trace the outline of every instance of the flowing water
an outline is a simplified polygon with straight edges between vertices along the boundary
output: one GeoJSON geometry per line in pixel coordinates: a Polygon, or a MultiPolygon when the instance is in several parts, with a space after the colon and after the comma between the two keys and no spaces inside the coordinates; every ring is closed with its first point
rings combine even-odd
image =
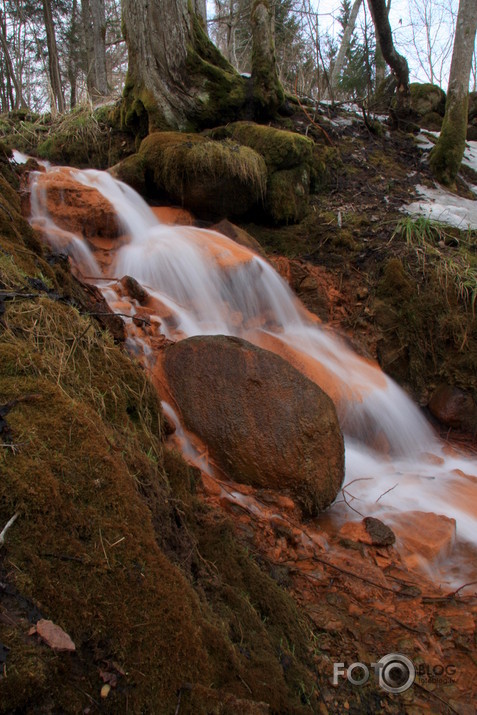
{"type": "MultiPolygon", "coordinates": [[[[209,230],[161,224],[153,212],[136,192],[104,172],[54,169],[32,176],[32,222],[46,233],[51,243],[71,255],[84,274],[101,277],[102,270],[83,237],[67,231],[55,224],[47,209],[48,176],[67,170],[71,178],[87,187],[96,189],[113,205],[128,240],[121,242],[113,261],[98,284],[112,307],[118,306],[117,279],[127,275],[133,277],[148,291],[156,306],[161,332],[169,339],[176,340],[195,335],[221,334],[238,336],[281,355],[324,389],[335,401],[345,438],[346,453],[345,502],[340,498],[329,510],[328,517],[338,523],[346,518],[359,518],[348,505],[364,516],[380,516],[403,534],[412,512],[435,512],[457,520],[457,540],[477,546],[477,462],[446,448],[435,435],[420,411],[399,387],[374,364],[358,356],[304,308],[283,280],[264,259],[220,234],[209,230]]],[[[439,557],[449,583],[462,582],[472,570],[472,558],[456,560],[447,546],[439,557]]],[[[133,348],[143,352],[152,366],[154,356],[151,347],[132,333],[133,348]]],[[[134,315],[135,307],[122,304],[121,311],[134,315]]],[[[163,405],[171,418],[177,420],[170,405],[163,405]]]]}

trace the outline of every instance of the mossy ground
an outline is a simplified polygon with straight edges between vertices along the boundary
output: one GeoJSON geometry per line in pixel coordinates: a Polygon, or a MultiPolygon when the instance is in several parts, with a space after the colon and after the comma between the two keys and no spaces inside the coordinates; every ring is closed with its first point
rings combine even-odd
{"type": "Polygon", "coordinates": [[[111,104],[93,110],[88,106],[80,106],[70,112],[55,118],[48,114],[42,116],[16,112],[0,116],[0,139],[9,147],[54,163],[67,164],[81,168],[90,167],[104,169],[116,163],[134,150],[134,136],[118,129],[118,109],[111,104]]]}
{"type": "MultiPolygon", "coordinates": [[[[2,301],[0,363],[0,403],[11,403],[2,432],[0,499],[0,526],[19,513],[0,551],[0,642],[8,649],[0,682],[0,712],[90,712],[174,713],[180,696],[180,713],[253,713],[261,700],[270,703],[272,712],[315,712],[315,698],[304,704],[301,692],[313,692],[313,677],[309,665],[309,629],[286,593],[277,586],[235,540],[226,520],[201,505],[194,493],[195,475],[178,454],[168,451],[162,439],[162,415],[158,397],[143,372],[85,310],[83,290],[63,264],[51,260],[19,213],[18,197],[2,175],[2,193],[9,198],[8,207],[0,205],[0,276],[2,301]],[[68,633],[76,644],[76,654],[55,653],[28,631],[40,617],[51,619],[68,633]],[[106,699],[99,698],[104,680],[114,676],[115,685],[106,699]]],[[[10,179],[11,169],[2,157],[0,169],[10,179]]]]}

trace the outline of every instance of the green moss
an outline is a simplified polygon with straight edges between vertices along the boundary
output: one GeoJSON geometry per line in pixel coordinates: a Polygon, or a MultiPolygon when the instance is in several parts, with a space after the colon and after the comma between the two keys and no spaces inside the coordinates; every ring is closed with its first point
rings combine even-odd
{"type": "Polygon", "coordinates": [[[462,160],[465,148],[468,108],[468,96],[466,92],[462,97],[451,102],[443,121],[441,133],[436,145],[431,152],[429,160],[431,169],[437,180],[449,187],[454,185],[462,160]]]}
{"type": "Polygon", "coordinates": [[[265,207],[267,212],[275,223],[295,223],[301,220],[306,214],[308,207],[309,190],[310,180],[309,172],[307,168],[298,167],[294,169],[275,171],[271,176],[268,185],[266,202],[265,207]]]}
{"type": "Polygon", "coordinates": [[[111,172],[114,176],[114,177],[127,184],[140,194],[144,196],[147,193],[145,177],[145,163],[143,158],[138,154],[134,154],[122,161],[118,164],[111,168],[111,172]]]}
{"type": "Polygon", "coordinates": [[[393,258],[388,261],[384,267],[383,276],[377,288],[377,295],[381,297],[387,297],[399,304],[404,300],[409,299],[413,292],[413,284],[406,275],[402,262],[398,258],[393,258]]]}
{"type": "Polygon", "coordinates": [[[439,86],[428,83],[411,83],[410,88],[412,109],[421,117],[431,112],[436,112],[440,117],[444,117],[446,98],[446,94],[439,86]]]}
{"type": "MultiPolygon", "coordinates": [[[[217,136],[227,136],[242,144],[251,148],[263,156],[270,173],[274,171],[293,168],[302,164],[311,166],[313,162],[313,155],[314,141],[299,134],[249,122],[236,122],[218,130],[217,136]]],[[[216,136],[214,131],[211,136],[216,136]]]]}
{"type": "Polygon", "coordinates": [[[139,156],[145,168],[146,176],[151,176],[156,193],[164,193],[171,199],[182,204],[201,215],[208,213],[212,215],[238,215],[245,212],[262,199],[266,185],[266,166],[261,156],[250,148],[242,146],[230,140],[218,141],[212,140],[200,135],[174,132],[157,132],[149,135],[142,143],[139,152],[139,156]]]}

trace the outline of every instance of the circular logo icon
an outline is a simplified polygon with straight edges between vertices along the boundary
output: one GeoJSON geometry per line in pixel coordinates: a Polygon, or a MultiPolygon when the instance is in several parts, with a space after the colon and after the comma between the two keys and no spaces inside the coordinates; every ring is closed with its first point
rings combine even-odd
{"type": "Polygon", "coordinates": [[[391,693],[402,693],[409,689],[414,682],[416,674],[414,665],[408,657],[398,653],[393,653],[385,656],[380,659],[377,664],[379,668],[379,684],[381,688],[391,693]]]}

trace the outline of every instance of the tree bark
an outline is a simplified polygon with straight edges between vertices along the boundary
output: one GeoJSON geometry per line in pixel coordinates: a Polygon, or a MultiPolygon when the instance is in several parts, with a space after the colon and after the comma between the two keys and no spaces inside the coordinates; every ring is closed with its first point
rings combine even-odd
{"type": "Polygon", "coordinates": [[[276,112],[284,100],[284,92],[279,80],[275,52],[274,36],[271,15],[268,0],[256,0],[251,10],[252,44],[252,72],[254,111],[256,117],[260,118],[276,112]]]}
{"type": "Polygon", "coordinates": [[[444,119],[441,132],[436,145],[430,154],[430,164],[435,177],[442,183],[452,186],[455,182],[462,160],[465,149],[468,113],[469,82],[477,25],[477,0],[460,0],[456,28],[444,119]]]}
{"type": "Polygon", "coordinates": [[[397,52],[394,46],[390,24],[385,0],[368,0],[368,4],[370,9],[377,36],[384,59],[395,75],[397,82],[396,96],[397,102],[397,106],[395,112],[395,123],[397,127],[405,129],[409,126],[411,114],[411,103],[409,81],[409,69],[407,61],[404,57],[397,52]]]}
{"type": "Polygon", "coordinates": [[[356,20],[361,6],[362,0],[354,0],[349,19],[344,32],[338,53],[331,75],[330,81],[332,92],[337,87],[346,56],[356,24],[356,20]]]}
{"type": "Polygon", "coordinates": [[[67,66],[68,78],[70,85],[70,109],[74,109],[76,105],[77,75],[78,74],[77,67],[76,47],[78,42],[77,31],[77,0],[73,0],[71,18],[68,36],[68,59],[67,66]]]}
{"type": "Polygon", "coordinates": [[[51,0],[43,0],[43,7],[45,26],[47,36],[48,56],[50,81],[54,104],[56,104],[56,109],[61,113],[65,111],[65,105],[62,87],[57,46],[54,25],[52,15],[51,0]]]}
{"type": "Polygon", "coordinates": [[[87,84],[89,93],[93,101],[108,95],[109,89],[107,78],[106,51],[106,46],[105,42],[106,30],[105,9],[104,0],[82,0],[82,14],[87,55],[87,84]]]}
{"type": "MultiPolygon", "coordinates": [[[[186,0],[162,0],[158,3],[147,0],[123,0],[123,22],[129,54],[129,64],[122,109],[122,119],[124,124],[143,136],[153,129],[170,129],[189,130],[223,124],[247,115],[246,104],[254,102],[248,91],[249,81],[238,74],[207,37],[203,29],[201,19],[193,10],[194,5],[186,0]]],[[[262,116],[275,111],[275,102],[267,108],[266,100],[262,110],[262,116]]]]}

